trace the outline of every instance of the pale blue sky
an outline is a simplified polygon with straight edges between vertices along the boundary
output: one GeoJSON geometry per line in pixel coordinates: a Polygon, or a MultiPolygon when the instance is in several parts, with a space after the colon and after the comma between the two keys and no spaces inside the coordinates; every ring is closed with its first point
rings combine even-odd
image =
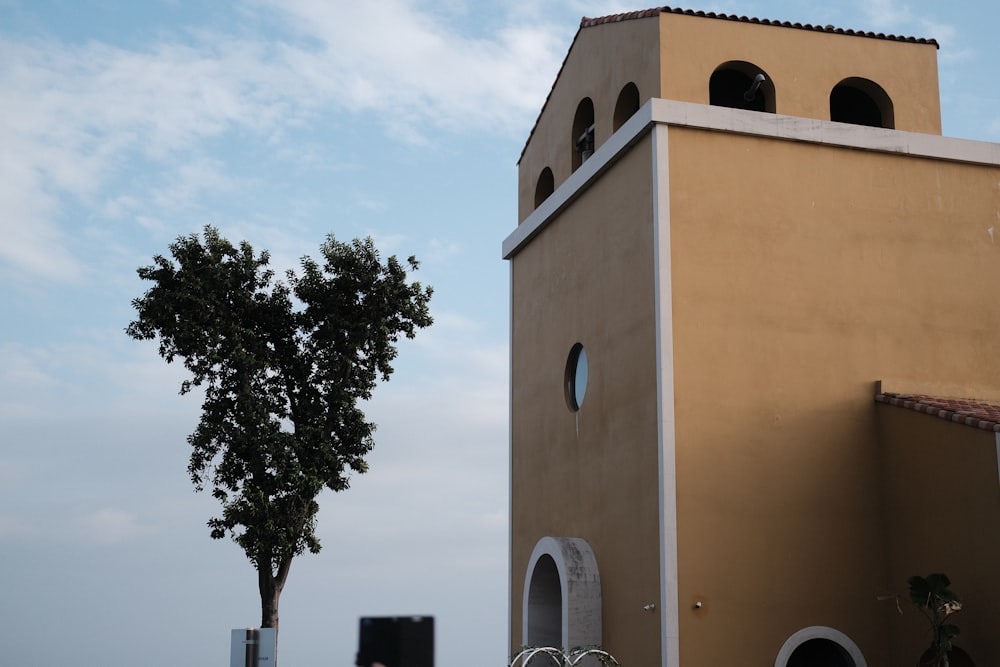
{"type": "MultiPolygon", "coordinates": [[[[204,523],[216,509],[210,496],[194,493],[186,476],[187,436],[197,420],[198,400],[176,395],[182,372],[161,362],[153,344],[130,341],[122,331],[132,316],[130,301],[144,289],[134,272],[177,237],[213,223],[228,237],[271,250],[277,267],[291,266],[332,232],[342,239],[371,234],[384,252],[418,256],[421,280],[434,286],[435,325],[402,347],[396,374],[367,408],[379,425],[370,471],[344,493],[323,495],[319,529],[325,550],[296,560],[281,605],[281,665],[352,665],[359,615],[423,613],[437,616],[438,667],[505,664],[507,625],[507,404],[508,276],[499,243],[516,226],[516,159],[581,18],[647,7],[585,0],[462,0],[355,2],[308,0],[252,0],[210,3],[181,0],[0,0],[0,501],[0,621],[3,663],[22,667],[76,664],[117,667],[228,664],[229,630],[260,621],[254,572],[235,544],[210,540],[204,523]]],[[[994,2],[730,0],[688,7],[938,39],[945,135],[1000,142],[999,10],[994,2]]]]}

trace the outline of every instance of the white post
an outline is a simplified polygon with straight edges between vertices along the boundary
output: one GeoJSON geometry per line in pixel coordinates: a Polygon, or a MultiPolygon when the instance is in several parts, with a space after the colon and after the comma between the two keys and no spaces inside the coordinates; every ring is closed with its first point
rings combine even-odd
{"type": "Polygon", "coordinates": [[[231,634],[231,652],[230,667],[271,667],[275,666],[276,644],[276,633],[274,628],[248,628],[244,629],[232,629],[231,634]]]}

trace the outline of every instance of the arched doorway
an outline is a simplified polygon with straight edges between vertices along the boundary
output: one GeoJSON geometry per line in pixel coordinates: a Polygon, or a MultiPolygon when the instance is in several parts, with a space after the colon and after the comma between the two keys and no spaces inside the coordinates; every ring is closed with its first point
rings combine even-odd
{"type": "Polygon", "coordinates": [[[526,646],[548,646],[565,651],[581,646],[598,646],[602,644],[601,587],[596,558],[588,543],[581,538],[543,537],[538,541],[531,555],[525,575],[522,602],[522,643],[526,646]]]}
{"type": "Polygon", "coordinates": [[[800,630],[791,635],[782,646],[774,663],[775,667],[867,667],[867,663],[856,644],[845,634],[833,628],[825,626],[812,626],[800,630]]]}
{"type": "Polygon", "coordinates": [[[525,646],[545,647],[543,646],[562,647],[562,591],[558,569],[552,557],[548,554],[543,554],[536,562],[530,574],[530,581],[528,586],[526,635],[524,641],[525,646]]]}
{"type": "Polygon", "coordinates": [[[799,645],[792,653],[787,663],[787,667],[856,667],[855,663],[850,657],[845,649],[835,642],[827,639],[815,638],[806,641],[799,645]]]}

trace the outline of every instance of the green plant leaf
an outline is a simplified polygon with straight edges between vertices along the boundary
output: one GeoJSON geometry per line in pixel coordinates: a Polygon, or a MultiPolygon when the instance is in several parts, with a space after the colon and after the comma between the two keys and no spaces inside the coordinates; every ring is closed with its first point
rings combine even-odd
{"type": "Polygon", "coordinates": [[[960,629],[957,625],[953,624],[943,624],[940,629],[941,634],[943,638],[950,639],[959,635],[960,633],[960,629]]]}

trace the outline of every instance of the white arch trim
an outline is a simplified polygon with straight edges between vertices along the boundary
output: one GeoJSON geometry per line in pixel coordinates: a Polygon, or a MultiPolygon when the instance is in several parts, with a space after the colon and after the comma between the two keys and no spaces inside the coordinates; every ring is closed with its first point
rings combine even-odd
{"type": "Polygon", "coordinates": [[[562,646],[564,652],[579,646],[600,646],[602,642],[601,592],[600,579],[596,558],[589,544],[581,538],[554,537],[546,536],[538,541],[530,557],[525,575],[522,599],[522,644],[528,644],[529,612],[529,601],[531,584],[538,561],[546,555],[556,563],[561,591],[560,599],[561,609],[560,613],[562,646]]]}
{"type": "Polygon", "coordinates": [[[775,667],[786,667],[789,659],[796,648],[807,641],[814,639],[825,639],[835,643],[845,650],[854,662],[855,667],[867,667],[866,661],[857,645],[845,634],[833,628],[825,626],[811,626],[800,630],[791,635],[782,646],[775,661],[775,667]]]}

